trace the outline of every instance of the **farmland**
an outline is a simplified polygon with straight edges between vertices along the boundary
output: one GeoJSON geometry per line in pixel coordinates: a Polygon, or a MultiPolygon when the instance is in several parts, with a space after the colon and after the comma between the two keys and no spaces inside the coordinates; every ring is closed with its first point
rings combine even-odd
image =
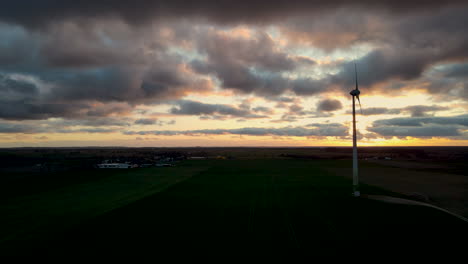
{"type": "MultiPolygon", "coordinates": [[[[403,252],[416,247],[440,249],[449,245],[451,249],[464,245],[455,242],[468,236],[468,223],[433,209],[407,205],[389,204],[351,196],[350,160],[311,157],[303,150],[291,151],[287,155],[261,150],[256,155],[226,159],[183,160],[177,163],[175,167],[143,168],[123,170],[107,170],[89,169],[54,172],[43,174],[20,173],[2,185],[0,253],[21,255],[36,254],[107,254],[112,252],[122,254],[161,252],[176,248],[198,248],[245,252],[256,250],[283,253],[292,251],[307,255],[323,255],[334,254],[364,247],[382,251],[389,246],[403,252]]],[[[466,212],[465,176],[457,173],[460,168],[451,170],[440,167],[448,162],[432,163],[427,170],[421,162],[403,161],[382,162],[361,161],[361,170],[365,184],[361,185],[363,193],[409,198],[407,190],[421,186],[435,194],[429,202],[462,213],[466,212]],[[444,187],[449,195],[444,196],[444,187]]],[[[455,159],[451,164],[463,164],[455,159]]],[[[216,156],[224,154],[217,150],[216,156]]]]}
{"type": "Polygon", "coordinates": [[[179,167],[177,171],[172,171],[168,173],[166,168],[154,169],[103,171],[94,170],[71,173],[59,173],[62,178],[67,177],[76,181],[57,179],[57,175],[51,179],[45,179],[46,183],[39,184],[31,180],[32,184],[23,188],[29,191],[18,189],[23,187],[16,185],[17,192],[11,192],[0,204],[2,212],[2,228],[0,234],[0,243],[5,243],[9,245],[28,243],[37,239],[48,238],[87,219],[97,216],[163,190],[173,184],[184,180],[205,168],[201,166],[195,167],[188,165],[179,167]]]}

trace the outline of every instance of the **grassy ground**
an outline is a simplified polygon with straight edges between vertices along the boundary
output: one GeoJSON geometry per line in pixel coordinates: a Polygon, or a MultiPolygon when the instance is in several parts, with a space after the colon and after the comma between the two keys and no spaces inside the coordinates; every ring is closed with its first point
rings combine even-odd
{"type": "MultiPolygon", "coordinates": [[[[6,218],[24,221],[12,228],[13,233],[7,230],[3,240],[9,247],[9,253],[78,254],[149,254],[162,253],[169,249],[181,249],[196,248],[208,253],[214,250],[226,250],[240,252],[252,250],[277,254],[293,251],[308,255],[338,254],[351,249],[378,248],[383,244],[393,251],[406,250],[411,246],[438,247],[466,237],[468,233],[466,223],[430,209],[410,206],[385,204],[351,197],[351,179],[332,175],[324,169],[330,166],[346,166],[350,162],[334,161],[286,160],[219,160],[187,161],[178,167],[161,169],[131,170],[79,186],[71,186],[35,197],[34,203],[19,207],[13,203],[9,208],[1,208],[14,212],[6,218]],[[23,243],[10,244],[6,241],[13,238],[23,243]]],[[[363,185],[363,193],[388,194],[385,190],[363,185]]]]}
{"type": "Polygon", "coordinates": [[[0,245],[4,245],[3,249],[38,241],[46,240],[55,234],[68,229],[88,219],[102,214],[163,190],[170,186],[186,179],[205,169],[205,166],[194,166],[186,163],[175,170],[171,168],[155,168],[124,170],[97,170],[83,171],[61,175],[62,179],[58,179],[57,175],[48,175],[42,182],[37,179],[27,179],[23,184],[23,188],[18,181],[9,186],[9,190],[2,194],[3,198],[0,204],[0,209],[2,213],[0,233],[0,245]]]}

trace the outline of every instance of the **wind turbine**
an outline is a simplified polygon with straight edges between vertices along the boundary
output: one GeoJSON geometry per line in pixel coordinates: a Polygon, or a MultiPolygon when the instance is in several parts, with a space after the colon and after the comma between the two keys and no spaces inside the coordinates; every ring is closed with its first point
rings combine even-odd
{"type": "Polygon", "coordinates": [[[358,88],[357,69],[356,63],[354,64],[355,68],[355,80],[356,84],[355,89],[350,92],[350,95],[352,95],[352,106],[353,112],[352,110],[353,120],[353,194],[356,198],[360,196],[359,186],[358,167],[357,146],[356,124],[355,103],[355,99],[357,99],[362,113],[361,103],[359,98],[360,92],[358,88]]]}

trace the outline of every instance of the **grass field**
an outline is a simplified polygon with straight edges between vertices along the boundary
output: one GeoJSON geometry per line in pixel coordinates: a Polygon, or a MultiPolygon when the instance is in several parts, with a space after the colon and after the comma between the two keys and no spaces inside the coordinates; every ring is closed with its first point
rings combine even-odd
{"type": "Polygon", "coordinates": [[[0,222],[4,228],[0,228],[0,243],[7,244],[5,248],[51,237],[55,234],[78,224],[85,220],[102,214],[163,190],[169,186],[184,180],[205,169],[205,167],[187,164],[174,170],[167,168],[154,168],[131,170],[103,170],[81,171],[73,173],[61,173],[60,178],[56,174],[42,180],[38,179],[29,179],[21,184],[16,183],[7,190],[3,190],[0,208],[2,215],[0,222]]]}
{"type": "MultiPolygon", "coordinates": [[[[468,234],[467,224],[433,209],[402,205],[393,205],[351,197],[351,179],[330,174],[328,167],[349,167],[349,161],[326,160],[257,160],[212,160],[186,161],[173,168],[156,168],[121,171],[92,171],[101,174],[97,179],[67,185],[30,195],[22,194],[2,201],[1,244],[2,253],[25,254],[39,253],[50,254],[108,254],[117,252],[121,254],[150,254],[168,249],[197,248],[208,250],[231,250],[235,251],[264,250],[276,253],[295,251],[305,254],[335,254],[354,248],[376,248],[380,245],[391,246],[392,250],[407,250],[409,246],[439,247],[457,243],[457,239],[465,239],[468,234]]],[[[384,190],[370,186],[362,186],[362,192],[370,194],[391,194],[384,190]]]]}

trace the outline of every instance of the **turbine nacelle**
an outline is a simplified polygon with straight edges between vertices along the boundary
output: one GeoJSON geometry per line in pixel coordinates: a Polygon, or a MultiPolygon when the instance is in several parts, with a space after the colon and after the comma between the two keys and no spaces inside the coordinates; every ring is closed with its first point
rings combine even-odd
{"type": "Polygon", "coordinates": [[[350,95],[355,96],[359,97],[358,96],[360,95],[360,91],[357,89],[355,89],[351,91],[350,94],[350,95]]]}

